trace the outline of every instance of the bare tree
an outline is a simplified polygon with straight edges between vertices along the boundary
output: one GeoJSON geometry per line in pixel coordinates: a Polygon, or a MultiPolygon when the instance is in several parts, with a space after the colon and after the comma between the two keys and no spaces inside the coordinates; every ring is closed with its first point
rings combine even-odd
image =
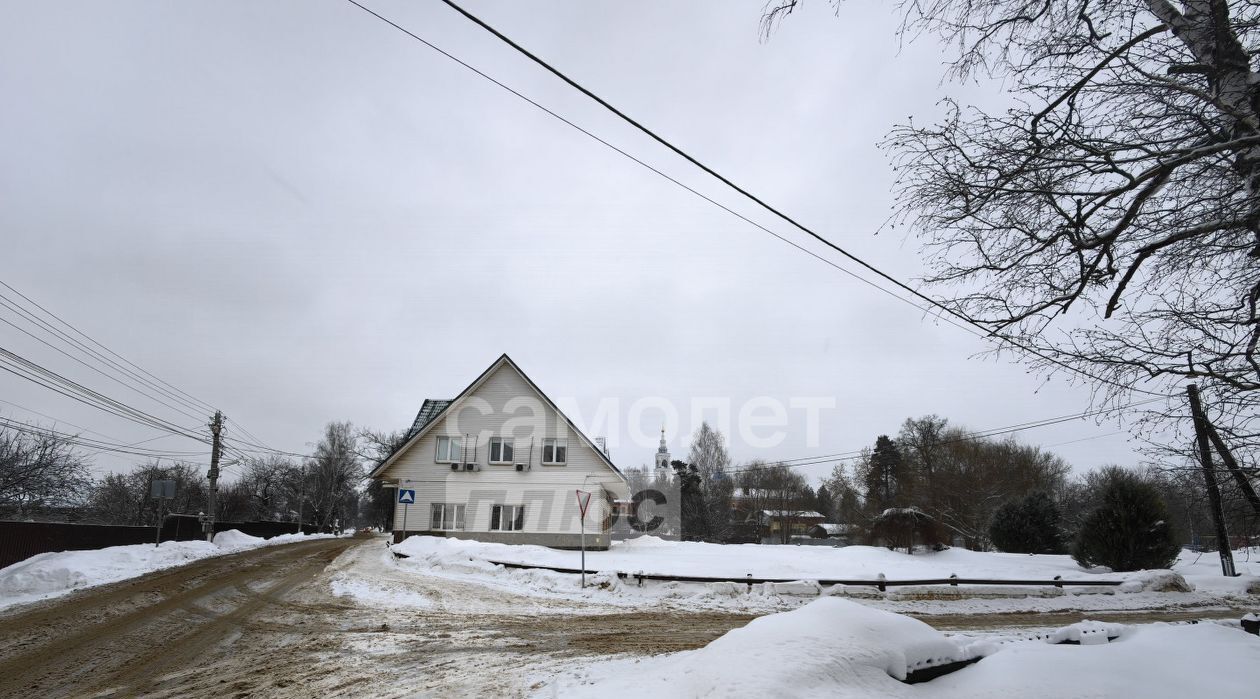
{"type": "Polygon", "coordinates": [[[700,536],[707,541],[720,542],[727,538],[731,530],[731,505],[734,483],[729,473],[730,459],[723,434],[703,422],[690,443],[688,462],[699,473],[704,503],[702,525],[704,530],[700,536]]]}
{"type": "Polygon", "coordinates": [[[248,500],[248,517],[255,520],[283,520],[290,507],[288,481],[295,469],[295,464],[287,458],[275,454],[264,457],[252,458],[245,462],[239,483],[248,500]]]}
{"type": "Polygon", "coordinates": [[[739,475],[739,485],[742,491],[742,497],[752,518],[763,527],[762,536],[777,534],[778,543],[789,544],[793,526],[808,508],[805,502],[809,488],[806,478],[783,463],[769,464],[762,462],[753,462],[744,466],[739,475]],[[778,532],[772,532],[772,524],[777,520],[779,524],[778,532]]]}
{"type": "Polygon", "coordinates": [[[359,491],[364,475],[358,451],[357,437],[350,422],[333,422],[326,426],[324,436],[316,446],[313,457],[308,459],[306,468],[307,482],[311,487],[306,494],[314,520],[322,530],[331,529],[337,521],[347,525],[357,516],[359,491]]]}
{"type": "Polygon", "coordinates": [[[69,441],[55,435],[36,431],[27,433],[0,427],[0,514],[25,518],[46,514],[49,508],[75,506],[81,503],[91,481],[85,458],[73,449],[69,441]]]}
{"type": "Polygon", "coordinates": [[[922,505],[923,510],[963,539],[968,548],[985,549],[989,543],[989,525],[995,510],[1005,502],[1038,491],[1054,492],[1059,489],[1070,471],[1070,466],[1058,456],[1037,447],[1021,444],[1012,438],[1002,441],[973,439],[964,430],[950,429],[942,433],[942,459],[937,471],[930,505],[922,505]]]}
{"type": "MultiPolygon", "coordinates": [[[[833,503],[833,512],[828,514],[834,517],[836,522],[851,527],[864,526],[864,519],[862,513],[863,505],[860,494],[854,484],[854,479],[849,470],[843,463],[834,466],[830,475],[823,480],[832,497],[833,503]]],[[[865,460],[869,462],[869,454],[865,460]]]]}
{"type": "Polygon", "coordinates": [[[165,512],[194,515],[205,511],[206,503],[207,483],[204,475],[198,467],[190,464],[153,462],[135,466],[129,473],[109,473],[95,485],[87,508],[91,518],[102,523],[133,525],[155,525],[159,519],[159,503],[150,497],[151,481],[162,479],[175,480],[175,497],[165,503],[165,512]]]}
{"type": "MultiPolygon", "coordinates": [[[[937,124],[896,126],[886,141],[899,173],[898,216],[922,237],[932,269],[928,282],[953,297],[942,303],[1030,350],[1024,357],[1049,372],[1069,368],[1096,377],[1101,399],[1110,406],[1127,403],[1135,388],[1169,394],[1182,379],[1196,379],[1212,395],[1224,428],[1239,448],[1260,442],[1260,363],[1256,355],[1260,330],[1260,76],[1253,65],[1260,40],[1260,5],[1252,0],[909,0],[903,3],[905,36],[936,35],[955,50],[949,65],[951,78],[994,77],[1013,92],[1008,108],[993,114],[947,102],[947,116],[937,124]]],[[[799,0],[773,3],[762,19],[767,30],[799,6],[799,0]]],[[[1159,411],[1150,417],[1183,417],[1183,410],[1159,411]]]]}

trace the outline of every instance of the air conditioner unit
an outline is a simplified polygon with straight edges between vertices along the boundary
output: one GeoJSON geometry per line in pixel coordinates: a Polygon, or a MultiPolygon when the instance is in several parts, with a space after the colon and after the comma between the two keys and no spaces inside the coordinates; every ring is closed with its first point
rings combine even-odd
{"type": "Polygon", "coordinates": [[[515,466],[516,471],[522,471],[529,470],[529,465],[522,463],[516,463],[515,466]]]}
{"type": "Polygon", "coordinates": [[[452,463],[451,465],[451,469],[452,471],[456,471],[460,470],[461,465],[457,463],[452,463]]]}
{"type": "Polygon", "coordinates": [[[464,467],[466,471],[475,471],[479,470],[478,464],[473,463],[465,463],[464,467]]]}

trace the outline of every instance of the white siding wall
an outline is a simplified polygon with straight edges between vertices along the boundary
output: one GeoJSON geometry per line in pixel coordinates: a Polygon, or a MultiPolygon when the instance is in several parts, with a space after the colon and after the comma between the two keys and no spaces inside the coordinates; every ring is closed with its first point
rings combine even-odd
{"type": "MultiPolygon", "coordinates": [[[[406,530],[415,531],[430,530],[431,503],[466,504],[466,532],[489,532],[493,504],[526,505],[523,533],[576,534],[580,532],[575,490],[580,489],[593,493],[591,507],[586,519],[588,532],[597,531],[606,512],[603,490],[619,493],[624,489],[621,479],[604,464],[597,455],[534,390],[513,367],[505,362],[490,374],[478,388],[449,408],[445,416],[389,466],[381,477],[416,491],[416,502],[406,513],[406,530]],[[464,439],[468,462],[478,463],[480,471],[452,471],[449,464],[436,462],[438,436],[458,436],[464,439]],[[513,463],[529,463],[529,470],[517,472],[514,465],[490,465],[488,441],[490,437],[513,438],[515,449],[513,463]],[[559,437],[568,439],[565,466],[542,466],[542,438],[559,437]]],[[[403,530],[404,509],[401,505],[395,510],[395,530],[403,530]]]]}

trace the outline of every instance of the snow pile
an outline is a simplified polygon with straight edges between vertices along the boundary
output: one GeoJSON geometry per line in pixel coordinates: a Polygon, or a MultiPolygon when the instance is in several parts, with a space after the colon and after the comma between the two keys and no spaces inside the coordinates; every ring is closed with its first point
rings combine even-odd
{"type": "Polygon", "coordinates": [[[890,611],[915,614],[1008,613],[1186,608],[1256,603],[1246,590],[1253,578],[1212,578],[1202,565],[1188,570],[1198,574],[1193,585],[1178,571],[1103,572],[1082,570],[1067,556],[1045,556],[952,550],[911,556],[870,547],[843,548],[763,545],[722,545],[665,541],[651,536],[613,544],[611,551],[587,552],[588,588],[581,589],[577,574],[499,566],[496,562],[579,569],[579,553],[529,545],[502,544],[414,535],[391,549],[409,558],[389,562],[390,567],[401,572],[476,583],[485,587],[547,600],[567,600],[629,608],[656,605],[674,608],[768,612],[794,608],[820,597],[857,599],[890,611]],[[884,592],[867,585],[819,586],[818,579],[878,579],[874,570],[888,570],[887,579],[948,578],[946,571],[957,571],[959,577],[1050,580],[1061,574],[1065,587],[1009,585],[1005,586],[963,585],[891,586],[884,592]],[[638,573],[736,577],[735,581],[696,582],[638,581],[633,576],[638,573]],[[749,571],[756,577],[784,578],[789,581],[749,585],[742,580],[749,571]],[[1072,580],[1116,580],[1121,586],[1073,586],[1072,580]]]}
{"type": "MultiPolygon", "coordinates": [[[[745,544],[731,545],[669,541],[647,536],[615,543],[608,551],[587,551],[587,569],[597,571],[726,578],[767,577],[797,580],[845,579],[874,581],[882,574],[889,580],[948,578],[952,573],[964,578],[1051,580],[1060,575],[1069,586],[1073,579],[1100,580],[1127,580],[1133,575],[1082,569],[1070,556],[1013,554],[952,549],[909,555],[879,547],[859,546],[841,547],[745,544]]],[[[461,552],[471,559],[571,568],[578,568],[579,553],[531,545],[513,545],[413,535],[393,549],[408,555],[422,555],[435,550],[433,540],[446,542],[445,553],[461,552]]]]}
{"type": "Polygon", "coordinates": [[[1122,625],[1087,620],[1061,628],[1051,633],[1046,641],[1053,644],[1072,643],[1082,645],[1095,645],[1107,643],[1120,636],[1123,630],[1122,625]]]}
{"type": "Polygon", "coordinates": [[[742,628],[732,630],[702,649],[649,659],[635,664],[618,663],[620,672],[591,681],[602,668],[599,664],[568,686],[547,688],[540,695],[557,689],[560,696],[610,697],[615,696],[690,697],[704,696],[827,697],[865,697],[893,695],[908,687],[898,681],[915,668],[963,659],[961,648],[927,625],[912,618],[873,609],[845,600],[826,597],[794,611],[757,618],[742,628]]]}
{"type": "Polygon", "coordinates": [[[1260,638],[1217,624],[1177,625],[1158,624],[1125,628],[1119,639],[1105,644],[1087,645],[1083,638],[1080,645],[1016,644],[1005,648],[974,665],[917,687],[927,690],[919,696],[944,697],[1007,696],[1032,697],[1088,696],[1093,697],[1243,697],[1256,695],[1254,674],[1249,671],[1260,663],[1260,638]]]}
{"type": "Polygon", "coordinates": [[[215,534],[213,544],[218,547],[225,549],[242,549],[260,545],[265,541],[265,539],[245,534],[237,530],[229,530],[215,534]]]}
{"type": "Polygon", "coordinates": [[[1235,550],[1233,554],[1237,577],[1227,578],[1222,575],[1220,557],[1216,552],[1195,552],[1184,548],[1171,568],[1183,576],[1187,582],[1196,590],[1226,597],[1242,597],[1250,595],[1260,595],[1260,546],[1235,550]]]}
{"type": "Polygon", "coordinates": [[[1087,622],[1072,625],[1036,641],[989,647],[981,661],[927,682],[911,685],[898,681],[910,670],[973,657],[973,647],[961,647],[920,621],[827,597],[791,612],[763,617],[728,633],[702,649],[640,660],[613,660],[586,666],[536,686],[538,696],[593,697],[625,696],[680,697],[712,696],[821,697],[905,697],[962,699],[976,697],[1110,697],[1255,696],[1254,679],[1249,671],[1260,661],[1260,638],[1218,624],[1125,626],[1087,622]],[[1204,672],[1205,667],[1221,668],[1221,672],[1204,672]]]}
{"type": "Polygon", "coordinates": [[[1181,575],[1170,570],[1142,571],[1131,573],[1129,578],[1123,582],[1119,588],[1121,592],[1138,592],[1142,591],[1161,592],[1179,592],[1186,593],[1194,591],[1195,587],[1191,584],[1181,575]]]}
{"type": "Polygon", "coordinates": [[[164,542],[159,546],[144,544],[109,547],[101,549],[43,553],[0,569],[0,609],[64,595],[74,590],[115,582],[211,557],[258,547],[333,536],[289,534],[266,539],[250,536],[234,529],[215,534],[214,543],[197,540],[164,542]]]}

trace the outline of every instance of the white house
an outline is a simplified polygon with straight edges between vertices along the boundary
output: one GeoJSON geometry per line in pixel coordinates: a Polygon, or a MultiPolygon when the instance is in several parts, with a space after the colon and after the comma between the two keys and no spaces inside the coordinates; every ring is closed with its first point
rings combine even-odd
{"type": "Polygon", "coordinates": [[[414,533],[508,543],[536,544],[560,548],[578,548],[582,529],[575,491],[592,493],[585,526],[587,548],[608,548],[609,536],[601,525],[610,511],[609,502],[627,497],[627,481],[601,447],[584,435],[505,353],[453,400],[425,399],[405,442],[369,475],[392,487],[414,491],[415,504],[397,505],[393,525],[395,542],[414,533]]]}

